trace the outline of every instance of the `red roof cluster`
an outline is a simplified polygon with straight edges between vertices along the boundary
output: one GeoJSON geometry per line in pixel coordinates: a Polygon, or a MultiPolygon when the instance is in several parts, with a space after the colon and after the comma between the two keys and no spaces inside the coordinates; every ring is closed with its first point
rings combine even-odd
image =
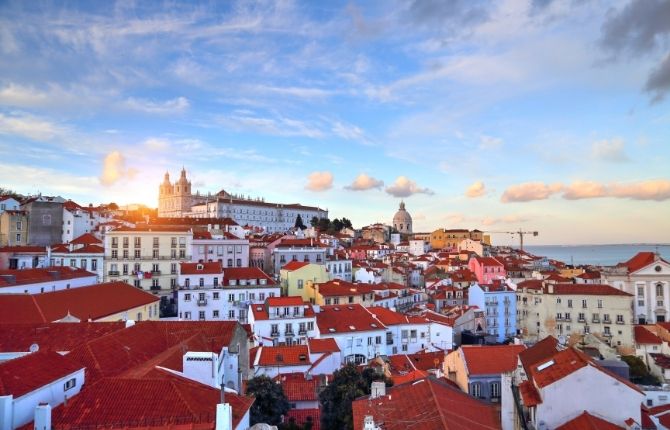
{"type": "Polygon", "coordinates": [[[310,264],[309,262],[291,261],[285,265],[281,268],[282,270],[293,271],[297,270],[310,264]]]}
{"type": "Polygon", "coordinates": [[[0,352],[28,352],[31,345],[36,344],[40,351],[47,351],[67,352],[79,345],[121,329],[125,328],[125,322],[110,322],[50,323],[18,324],[0,324],[0,352]]]}
{"type": "Polygon", "coordinates": [[[276,307],[297,306],[301,306],[305,304],[302,297],[298,296],[283,296],[281,297],[268,297],[266,300],[266,305],[269,307],[276,307]]]}
{"type": "Polygon", "coordinates": [[[83,366],[60,354],[54,351],[40,351],[7,361],[0,363],[0,396],[12,395],[15,399],[76,372],[83,369],[83,366]]]}
{"type": "Polygon", "coordinates": [[[122,282],[110,282],[34,295],[22,294],[0,294],[0,323],[41,323],[58,321],[69,315],[77,318],[82,321],[99,319],[141,306],[155,303],[159,301],[159,297],[122,282]]]}
{"type": "Polygon", "coordinates": [[[237,267],[233,268],[226,268],[224,272],[224,285],[229,285],[230,280],[234,280],[238,281],[241,279],[245,280],[254,279],[258,280],[260,282],[261,279],[265,279],[266,283],[265,285],[271,286],[275,284],[274,280],[259,268],[255,267],[237,267]]]}
{"type": "Polygon", "coordinates": [[[285,394],[290,402],[305,401],[318,401],[319,378],[310,377],[309,379],[306,378],[304,373],[290,373],[279,375],[276,379],[280,382],[285,394]]]}
{"type": "Polygon", "coordinates": [[[635,343],[640,344],[657,344],[659,345],[663,343],[662,339],[642,325],[634,325],[634,331],[635,343]]]}
{"type": "Polygon", "coordinates": [[[250,349],[250,368],[256,365],[261,366],[269,366],[273,367],[280,366],[290,366],[311,365],[308,347],[305,345],[293,345],[291,346],[261,346],[250,349]]]}
{"type": "Polygon", "coordinates": [[[319,339],[315,338],[308,338],[308,342],[310,353],[333,353],[341,351],[336,342],[334,338],[323,338],[319,339]]]}
{"type": "Polygon", "coordinates": [[[628,272],[631,273],[639,270],[651,264],[659,258],[656,253],[652,252],[640,252],[634,256],[626,262],[619,263],[618,266],[627,268],[628,272]]]}
{"type": "Polygon", "coordinates": [[[584,411],[581,415],[557,427],[556,430],[621,430],[624,428],[603,419],[590,414],[588,412],[584,411]]]}

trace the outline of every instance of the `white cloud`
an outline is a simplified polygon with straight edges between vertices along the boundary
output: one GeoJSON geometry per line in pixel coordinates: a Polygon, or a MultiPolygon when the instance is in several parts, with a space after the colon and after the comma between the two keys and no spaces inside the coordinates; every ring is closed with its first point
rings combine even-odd
{"type": "Polygon", "coordinates": [[[327,190],[332,188],[333,182],[333,176],[331,172],[325,171],[316,171],[309,174],[308,178],[308,182],[305,187],[308,190],[318,192],[327,190]]]}
{"type": "Polygon", "coordinates": [[[617,138],[610,140],[603,140],[592,143],[592,157],[598,160],[613,162],[623,162],[630,161],[624,150],[624,142],[621,138],[617,138]]]}
{"type": "Polygon", "coordinates": [[[486,192],[485,185],[482,181],[477,181],[468,187],[465,193],[466,196],[471,198],[475,198],[483,196],[486,192]]]}
{"type": "Polygon", "coordinates": [[[51,140],[66,134],[66,129],[58,124],[27,114],[17,114],[5,115],[0,112],[0,134],[13,135],[27,138],[38,141],[46,141],[51,140]]]}
{"type": "Polygon", "coordinates": [[[233,130],[242,131],[247,131],[271,135],[289,137],[295,137],[299,136],[318,139],[322,138],[326,135],[318,126],[299,120],[279,116],[275,117],[264,117],[256,116],[251,112],[246,114],[238,114],[220,118],[218,122],[222,125],[233,130]]]}
{"type": "Polygon", "coordinates": [[[153,114],[177,114],[182,113],[190,108],[190,103],[188,99],[184,97],[180,97],[160,102],[137,98],[130,97],[121,105],[124,107],[133,110],[153,114]]]}
{"type": "Polygon", "coordinates": [[[372,189],[381,189],[385,183],[383,181],[374,178],[364,173],[360,173],[354,180],[351,184],[345,187],[345,189],[356,191],[360,191],[372,189]]]}
{"type": "Polygon", "coordinates": [[[363,130],[359,127],[351,124],[347,124],[336,120],[332,127],[333,134],[347,140],[351,140],[358,141],[364,144],[368,145],[372,143],[363,130]]]}
{"type": "Polygon", "coordinates": [[[396,178],[394,183],[386,188],[386,192],[391,195],[395,197],[408,197],[414,194],[426,194],[431,195],[435,193],[432,190],[418,186],[416,182],[404,176],[400,176],[396,178]]]}

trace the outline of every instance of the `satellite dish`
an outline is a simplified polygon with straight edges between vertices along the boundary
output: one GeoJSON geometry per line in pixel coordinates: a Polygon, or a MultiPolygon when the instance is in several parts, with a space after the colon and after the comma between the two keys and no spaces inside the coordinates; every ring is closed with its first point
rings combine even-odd
{"type": "Polygon", "coordinates": [[[566,341],[566,339],[564,335],[562,335],[558,337],[559,344],[564,345],[565,345],[566,341]]]}
{"type": "Polygon", "coordinates": [[[34,353],[38,351],[39,349],[39,345],[36,343],[34,343],[30,345],[29,349],[30,353],[34,353]]]}

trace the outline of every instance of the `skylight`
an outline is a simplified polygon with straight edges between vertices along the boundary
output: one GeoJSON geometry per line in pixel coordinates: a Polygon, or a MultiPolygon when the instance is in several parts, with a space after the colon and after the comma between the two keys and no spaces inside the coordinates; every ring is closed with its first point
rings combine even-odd
{"type": "Polygon", "coordinates": [[[551,360],[538,366],[537,370],[540,371],[542,371],[550,367],[555,364],[554,360],[551,360]]]}

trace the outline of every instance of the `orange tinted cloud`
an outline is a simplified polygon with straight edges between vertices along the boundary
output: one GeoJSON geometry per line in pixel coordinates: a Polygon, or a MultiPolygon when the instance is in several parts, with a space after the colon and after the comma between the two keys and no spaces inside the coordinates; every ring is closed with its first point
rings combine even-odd
{"type": "Polygon", "coordinates": [[[529,182],[511,186],[502,194],[501,201],[506,203],[511,202],[525,202],[537,200],[542,200],[546,199],[552,195],[561,191],[562,187],[561,183],[551,184],[546,184],[542,182],[529,182]]]}
{"type": "Polygon", "coordinates": [[[474,198],[483,196],[486,192],[485,188],[485,184],[481,181],[477,181],[470,185],[466,190],[465,194],[467,197],[474,198]]]}
{"type": "Polygon", "coordinates": [[[325,171],[322,172],[316,171],[311,173],[308,177],[308,182],[305,187],[307,189],[313,191],[324,191],[332,188],[333,180],[333,176],[331,172],[325,171]]]}

